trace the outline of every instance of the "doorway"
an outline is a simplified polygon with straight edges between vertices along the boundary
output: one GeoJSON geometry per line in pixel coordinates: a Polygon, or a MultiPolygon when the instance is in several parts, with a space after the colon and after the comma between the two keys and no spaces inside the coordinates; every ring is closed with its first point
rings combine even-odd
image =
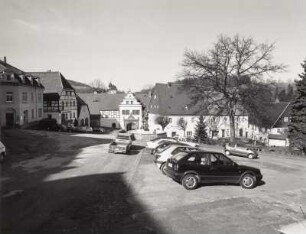
{"type": "Polygon", "coordinates": [[[14,122],[15,116],[14,118],[14,113],[6,113],[6,126],[10,128],[14,127],[14,126],[15,120],[14,122]]]}

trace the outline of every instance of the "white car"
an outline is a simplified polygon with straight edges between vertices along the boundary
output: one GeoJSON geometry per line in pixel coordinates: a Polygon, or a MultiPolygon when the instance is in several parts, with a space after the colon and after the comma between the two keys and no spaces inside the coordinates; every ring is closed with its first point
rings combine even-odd
{"type": "Polygon", "coordinates": [[[185,138],[178,138],[178,142],[187,144],[188,145],[194,147],[199,147],[199,144],[195,142],[190,141],[185,138]]]}
{"type": "Polygon", "coordinates": [[[0,163],[2,163],[3,162],[6,155],[6,149],[3,143],[0,141],[0,163]]]}
{"type": "Polygon", "coordinates": [[[165,174],[164,170],[166,166],[167,159],[180,152],[185,151],[198,151],[199,149],[195,147],[178,144],[174,144],[172,145],[162,152],[159,152],[161,153],[155,155],[154,163],[155,163],[157,167],[161,170],[163,174],[165,174]]]}
{"type": "Polygon", "coordinates": [[[160,143],[166,141],[164,140],[175,142],[177,142],[177,140],[173,138],[167,137],[163,137],[161,138],[156,138],[148,142],[147,141],[147,146],[145,146],[149,149],[153,149],[157,147],[160,143]]]}

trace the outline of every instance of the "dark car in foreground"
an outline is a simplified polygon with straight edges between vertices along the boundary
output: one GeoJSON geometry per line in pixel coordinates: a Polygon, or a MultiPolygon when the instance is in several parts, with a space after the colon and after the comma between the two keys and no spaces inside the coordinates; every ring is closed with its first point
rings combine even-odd
{"type": "Polygon", "coordinates": [[[167,160],[167,166],[164,171],[165,171],[166,175],[179,182],[188,190],[196,189],[200,183],[211,183],[240,184],[243,188],[250,189],[255,187],[262,179],[262,175],[259,169],[252,167],[237,164],[223,154],[218,152],[196,151],[198,152],[180,152],[167,160]]]}

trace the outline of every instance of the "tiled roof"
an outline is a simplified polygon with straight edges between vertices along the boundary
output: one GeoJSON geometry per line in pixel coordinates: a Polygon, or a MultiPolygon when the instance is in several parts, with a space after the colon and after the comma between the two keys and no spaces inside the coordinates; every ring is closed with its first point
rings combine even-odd
{"type": "Polygon", "coordinates": [[[173,83],[169,83],[165,84],[161,83],[157,83],[153,91],[151,100],[149,105],[149,109],[150,113],[156,114],[167,115],[214,115],[216,114],[220,115],[224,115],[227,113],[218,113],[216,108],[213,110],[209,110],[206,108],[202,108],[200,103],[193,104],[193,101],[191,96],[184,88],[183,84],[173,83]],[[154,98],[156,94],[156,99],[154,98]]]}
{"type": "Polygon", "coordinates": [[[267,118],[267,120],[271,126],[273,128],[283,113],[284,115],[285,111],[288,115],[289,108],[288,108],[290,103],[288,102],[278,102],[274,103],[265,103],[264,108],[264,112],[267,118]]]}
{"type": "Polygon", "coordinates": [[[89,108],[91,114],[100,114],[100,111],[109,110],[119,110],[119,106],[124,98],[126,94],[125,93],[115,94],[106,94],[108,93],[97,94],[79,93],[78,95],[86,102],[89,108]]]}
{"type": "Polygon", "coordinates": [[[60,72],[29,72],[29,74],[40,77],[41,83],[44,85],[45,89],[44,93],[56,93],[56,92],[60,94],[61,93],[63,89],[67,89],[74,90],[73,88],[66,79],[60,72]]]}
{"type": "Polygon", "coordinates": [[[77,103],[77,108],[78,114],[79,116],[82,106],[86,105],[88,107],[87,103],[78,95],[76,95],[77,103]]]}
{"type": "Polygon", "coordinates": [[[148,108],[150,100],[150,95],[146,93],[135,93],[135,96],[138,101],[145,107],[148,108]]]}
{"type": "Polygon", "coordinates": [[[1,79],[5,79],[7,80],[2,80],[2,84],[3,82],[7,82],[7,84],[14,83],[14,82],[22,85],[33,86],[37,87],[44,88],[44,86],[36,80],[36,76],[31,75],[26,73],[19,69],[1,60],[0,61],[0,77],[1,79]]]}

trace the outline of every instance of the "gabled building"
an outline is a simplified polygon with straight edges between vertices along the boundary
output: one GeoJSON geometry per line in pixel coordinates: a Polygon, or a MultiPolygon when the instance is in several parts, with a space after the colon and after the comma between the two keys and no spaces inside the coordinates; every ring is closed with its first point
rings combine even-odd
{"type": "Polygon", "coordinates": [[[88,105],[91,115],[91,127],[100,127],[121,128],[127,130],[135,129],[139,129],[143,128],[145,119],[144,118],[144,105],[141,100],[147,103],[149,96],[143,95],[144,94],[138,96],[130,92],[126,93],[118,93],[114,94],[104,93],[86,94],[80,93],[79,95],[88,105]]]}
{"type": "Polygon", "coordinates": [[[37,121],[41,120],[43,117],[43,95],[44,87],[41,83],[40,77],[35,75],[27,74],[23,71],[7,63],[5,57],[4,61],[0,60],[0,122],[1,126],[11,127],[22,126],[26,126],[37,121]]]}
{"type": "MultiPolygon", "coordinates": [[[[230,125],[229,116],[224,113],[219,113],[218,109],[210,110],[201,108],[200,104],[193,105],[190,97],[184,88],[182,84],[172,83],[163,84],[161,83],[157,83],[152,91],[152,94],[148,109],[148,122],[150,131],[156,132],[162,130],[161,126],[158,122],[158,117],[169,117],[170,122],[164,129],[167,133],[168,136],[183,136],[193,138],[195,133],[195,129],[200,115],[203,115],[207,128],[207,132],[209,137],[213,138],[230,137],[230,125]],[[181,125],[182,121],[185,124],[184,129],[181,125]]],[[[249,138],[248,127],[248,116],[240,112],[236,117],[236,137],[242,137],[249,138]]]]}
{"type": "Polygon", "coordinates": [[[77,126],[90,126],[90,113],[89,108],[86,102],[83,100],[77,95],[76,97],[77,99],[77,119],[74,120],[74,125],[77,126]]]}
{"type": "Polygon", "coordinates": [[[41,82],[45,88],[44,95],[44,118],[52,118],[56,119],[59,124],[65,124],[69,122],[73,123],[78,117],[77,106],[77,102],[75,90],[73,88],[62,74],[59,72],[46,71],[48,72],[30,72],[27,74],[40,77],[41,82]]]}

